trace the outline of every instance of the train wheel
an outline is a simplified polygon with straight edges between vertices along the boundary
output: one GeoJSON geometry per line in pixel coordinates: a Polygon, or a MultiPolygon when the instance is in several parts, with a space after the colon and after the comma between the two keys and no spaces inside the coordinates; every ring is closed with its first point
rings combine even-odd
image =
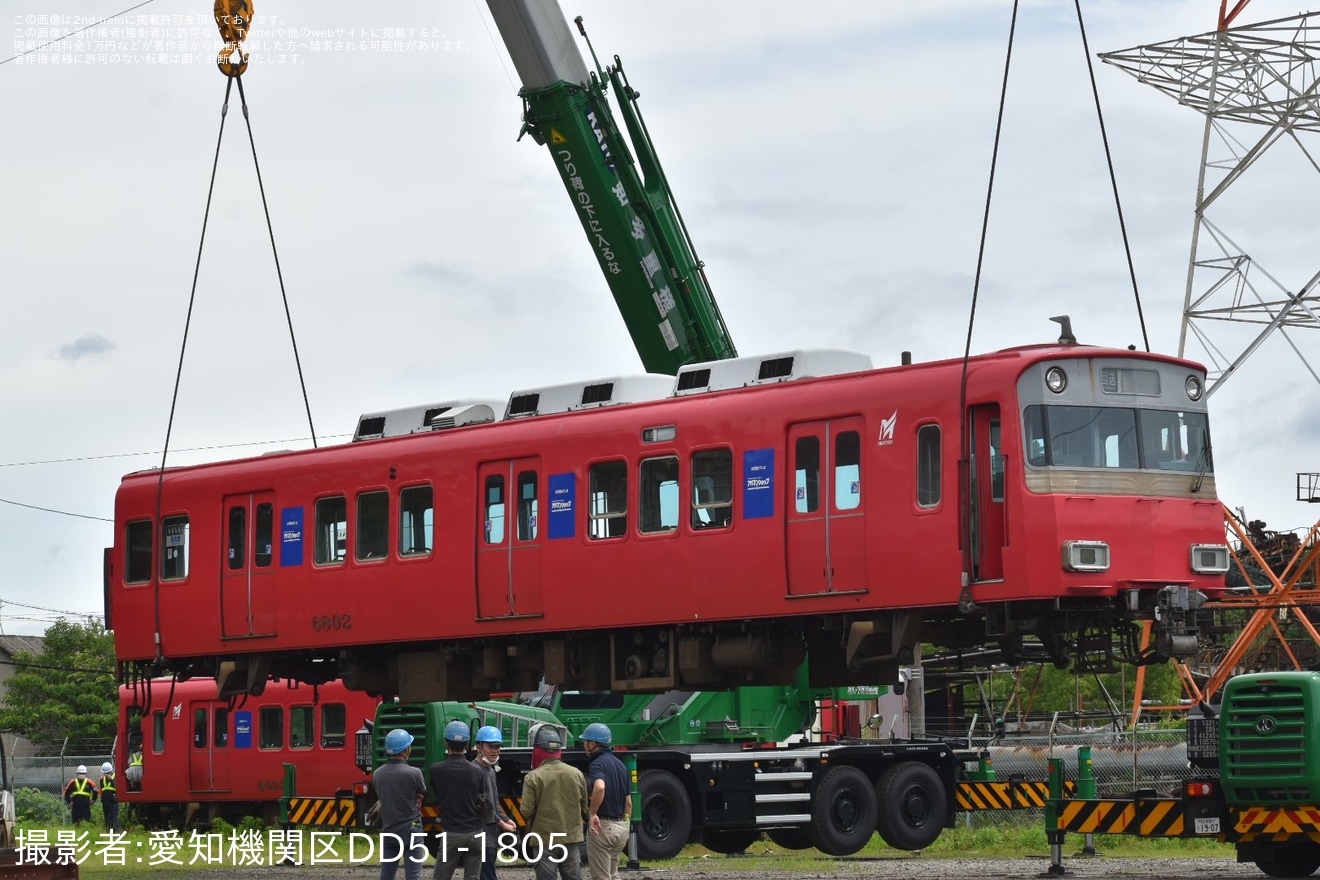
{"type": "Polygon", "coordinates": [[[673,859],[688,841],[692,824],[692,813],[686,789],[672,773],[662,770],[649,770],[638,775],[638,787],[641,804],[641,818],[638,837],[638,853],[642,859],[673,859]]]}
{"type": "Polygon", "coordinates": [[[862,849],[870,839],[876,828],[877,820],[876,790],[862,771],[850,766],[837,766],[828,771],[814,793],[812,800],[812,821],[808,832],[811,843],[825,854],[840,856],[849,855],[862,849]]]}
{"type": "Polygon", "coordinates": [[[705,847],[713,852],[724,854],[742,853],[757,840],[759,833],[756,828],[750,829],[713,829],[703,830],[702,843],[705,847]]]}
{"type": "Polygon", "coordinates": [[[781,828],[768,830],[767,835],[771,842],[785,849],[794,850],[804,850],[813,847],[810,838],[806,830],[798,828],[781,828]]]}
{"type": "Polygon", "coordinates": [[[917,762],[904,762],[893,766],[884,771],[876,782],[875,791],[879,806],[876,829],[884,841],[892,848],[911,851],[926,848],[938,838],[943,828],[947,807],[946,791],[938,775],[929,765],[917,762]]]}
{"type": "Polygon", "coordinates": [[[1277,878],[1299,878],[1311,876],[1320,866],[1320,849],[1312,846],[1297,848],[1280,849],[1271,852],[1269,860],[1257,859],[1255,864],[1267,876],[1277,878]]]}

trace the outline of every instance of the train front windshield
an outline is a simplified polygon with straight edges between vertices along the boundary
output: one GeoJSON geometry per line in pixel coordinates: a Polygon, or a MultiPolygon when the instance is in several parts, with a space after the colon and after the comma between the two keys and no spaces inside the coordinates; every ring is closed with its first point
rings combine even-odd
{"type": "Polygon", "coordinates": [[[1207,413],[1138,408],[1087,406],[1054,404],[1027,406],[1024,412],[1024,432],[1028,465],[1035,467],[1078,468],[1112,468],[1186,472],[1204,474],[1213,473],[1207,413]]]}

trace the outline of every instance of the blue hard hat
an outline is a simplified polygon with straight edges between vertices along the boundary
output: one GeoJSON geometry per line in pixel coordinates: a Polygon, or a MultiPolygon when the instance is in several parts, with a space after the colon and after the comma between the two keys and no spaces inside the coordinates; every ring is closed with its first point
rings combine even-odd
{"type": "Polygon", "coordinates": [[[385,751],[387,755],[395,756],[401,754],[413,744],[414,740],[414,736],[407,731],[402,729],[395,729],[388,732],[385,738],[385,751]]]}
{"type": "Polygon", "coordinates": [[[464,743],[470,739],[470,730],[467,723],[459,720],[453,720],[447,724],[444,730],[443,737],[446,741],[464,743]]]}
{"type": "Polygon", "coordinates": [[[588,725],[585,730],[577,739],[582,740],[593,741],[605,746],[611,745],[612,741],[612,735],[608,726],[602,723],[596,722],[588,725]]]}
{"type": "Polygon", "coordinates": [[[478,731],[475,738],[475,742],[480,743],[486,743],[503,744],[503,737],[500,729],[492,726],[483,726],[478,731]]]}

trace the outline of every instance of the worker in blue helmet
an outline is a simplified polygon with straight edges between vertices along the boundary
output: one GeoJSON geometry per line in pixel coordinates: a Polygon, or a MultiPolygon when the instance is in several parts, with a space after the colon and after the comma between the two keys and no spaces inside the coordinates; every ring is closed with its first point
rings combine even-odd
{"type": "Polygon", "coordinates": [[[403,729],[392,729],[385,735],[384,748],[387,760],[373,772],[373,784],[380,803],[381,831],[381,863],[380,880],[393,880],[399,863],[403,861],[405,880],[421,880],[422,868],[428,854],[420,813],[420,808],[425,792],[425,780],[420,769],[407,763],[414,740],[414,735],[403,729]]]}
{"type": "Polygon", "coordinates": [[[461,864],[463,871],[463,880],[478,880],[481,870],[484,844],[477,837],[484,831],[485,793],[485,776],[483,770],[467,760],[466,752],[471,738],[470,727],[466,721],[452,720],[445,726],[443,733],[447,753],[445,759],[435,763],[429,768],[431,785],[442,817],[444,830],[436,858],[435,880],[450,880],[461,864]]]}
{"type": "Polygon", "coordinates": [[[587,850],[592,880],[619,880],[619,858],[627,841],[632,810],[630,775],[623,763],[611,750],[612,734],[607,724],[591,723],[578,738],[583,742],[589,758],[587,781],[590,801],[589,810],[587,850]]]}
{"type": "Polygon", "coordinates": [[[504,736],[499,728],[492,726],[481,726],[474,737],[476,755],[473,764],[482,770],[484,782],[483,791],[486,801],[486,807],[483,818],[486,850],[481,867],[481,880],[496,880],[496,859],[501,835],[515,832],[516,826],[504,810],[499,797],[496,775],[504,736]]]}

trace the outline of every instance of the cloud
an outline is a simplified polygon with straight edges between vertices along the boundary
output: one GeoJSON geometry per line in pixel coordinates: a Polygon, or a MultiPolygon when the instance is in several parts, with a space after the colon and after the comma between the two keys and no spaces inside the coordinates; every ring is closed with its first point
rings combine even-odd
{"type": "Polygon", "coordinates": [[[57,349],[57,356],[59,360],[76,361],[86,356],[100,355],[114,350],[116,345],[97,333],[87,333],[73,342],[62,345],[57,349]]]}

